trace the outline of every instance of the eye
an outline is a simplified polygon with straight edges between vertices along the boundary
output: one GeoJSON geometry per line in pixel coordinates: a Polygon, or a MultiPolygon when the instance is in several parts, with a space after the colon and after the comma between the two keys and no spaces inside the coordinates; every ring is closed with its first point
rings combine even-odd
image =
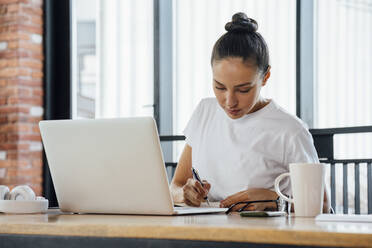
{"type": "Polygon", "coordinates": [[[215,86],[216,89],[221,90],[225,90],[225,88],[223,88],[215,86]]]}
{"type": "Polygon", "coordinates": [[[239,90],[239,92],[244,93],[248,93],[251,89],[250,87],[249,89],[241,90],[239,90]]]}

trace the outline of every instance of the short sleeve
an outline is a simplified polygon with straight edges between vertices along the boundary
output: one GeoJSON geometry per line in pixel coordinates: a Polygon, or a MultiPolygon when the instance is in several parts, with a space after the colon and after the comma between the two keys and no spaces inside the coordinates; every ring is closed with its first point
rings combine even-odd
{"type": "Polygon", "coordinates": [[[307,129],[304,128],[298,132],[290,138],[288,143],[286,147],[285,161],[284,162],[287,166],[291,163],[319,163],[319,161],[316,150],[314,146],[313,139],[311,135],[307,129]]]}
{"type": "MultiPolygon", "coordinates": [[[[307,129],[304,126],[302,129],[288,138],[285,149],[284,160],[283,164],[289,172],[289,163],[319,163],[318,157],[313,143],[313,139],[311,135],[307,129]]],[[[284,194],[291,195],[292,193],[291,186],[289,178],[283,180],[283,186],[282,191],[284,194]]]]}
{"type": "Polygon", "coordinates": [[[183,132],[186,138],[186,142],[189,146],[193,147],[194,145],[197,141],[200,136],[200,124],[202,120],[203,106],[203,101],[199,102],[199,103],[194,111],[183,132]]]}

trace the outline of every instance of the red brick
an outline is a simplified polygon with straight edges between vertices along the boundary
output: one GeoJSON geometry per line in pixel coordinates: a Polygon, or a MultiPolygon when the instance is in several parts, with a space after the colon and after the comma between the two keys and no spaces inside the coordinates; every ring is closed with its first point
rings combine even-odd
{"type": "Polygon", "coordinates": [[[11,143],[3,144],[5,143],[0,143],[0,149],[3,150],[20,150],[18,151],[24,150],[28,150],[30,146],[30,144],[26,143],[11,143]]]}
{"type": "Polygon", "coordinates": [[[37,87],[33,88],[32,93],[33,96],[42,96],[44,95],[44,91],[43,88],[39,87],[35,88],[37,87]]]}
{"type": "Polygon", "coordinates": [[[42,157],[41,157],[38,159],[33,160],[31,164],[32,164],[33,167],[42,167],[43,163],[42,157]]]}
{"type": "Polygon", "coordinates": [[[17,131],[22,133],[23,132],[28,132],[32,131],[32,126],[28,124],[18,123],[17,126],[17,131]]]}
{"type": "Polygon", "coordinates": [[[35,163],[32,161],[37,161],[38,159],[42,159],[43,155],[42,151],[29,151],[25,150],[27,151],[9,151],[7,154],[7,159],[14,160],[18,159],[23,160],[30,160],[33,162],[31,163],[34,167],[35,166],[39,164],[36,162],[35,163]]]}
{"type": "Polygon", "coordinates": [[[0,70],[0,77],[15,77],[23,75],[21,76],[23,76],[24,71],[18,68],[12,67],[8,67],[10,68],[5,68],[0,70]]]}
{"type": "Polygon", "coordinates": [[[10,160],[0,160],[0,168],[8,168],[12,166],[13,162],[10,160]]]}
{"type": "Polygon", "coordinates": [[[6,134],[0,133],[0,143],[6,143],[8,141],[7,136],[6,134]]]}
{"type": "Polygon", "coordinates": [[[2,25],[9,24],[19,24],[28,22],[31,18],[24,16],[15,15],[11,15],[1,16],[0,14],[0,23],[4,24],[2,25]]]}
{"type": "Polygon", "coordinates": [[[31,68],[34,69],[40,69],[40,71],[43,67],[43,65],[42,61],[26,59],[19,59],[21,60],[17,61],[20,66],[25,67],[31,68]]]}
{"type": "Polygon", "coordinates": [[[18,0],[0,0],[0,4],[6,4],[17,3],[20,1],[18,0]]]}
{"type": "Polygon", "coordinates": [[[17,41],[9,41],[8,44],[8,49],[17,49],[19,46],[19,42],[17,41]]]}
{"type": "Polygon", "coordinates": [[[24,51],[12,50],[11,51],[7,50],[9,51],[0,52],[0,57],[4,59],[13,58],[27,57],[31,57],[32,56],[28,54],[28,53],[24,51]]]}
{"type": "Polygon", "coordinates": [[[17,85],[22,86],[39,87],[43,85],[43,83],[41,79],[37,80],[33,79],[34,80],[16,79],[10,79],[6,81],[6,85],[11,86],[17,85]]]}
{"type": "Polygon", "coordinates": [[[0,5],[0,15],[5,15],[7,12],[7,5],[0,5]]]}
{"type": "Polygon", "coordinates": [[[19,4],[17,3],[15,4],[9,4],[7,7],[7,12],[10,13],[18,12],[20,8],[19,4]]]}
{"type": "Polygon", "coordinates": [[[6,87],[0,91],[0,97],[6,97],[10,96],[17,97],[28,97],[32,96],[32,89],[28,88],[21,88],[14,86],[9,86],[11,87],[6,87]]]}
{"type": "Polygon", "coordinates": [[[42,117],[29,116],[25,115],[18,114],[14,115],[14,114],[12,115],[8,115],[8,121],[11,123],[17,122],[28,123],[37,123],[42,120],[42,117]]]}
{"type": "Polygon", "coordinates": [[[36,25],[43,25],[43,20],[41,16],[31,16],[31,23],[32,23],[36,25]]]}
{"type": "MultiPolygon", "coordinates": [[[[7,178],[2,180],[2,183],[5,185],[26,185],[30,183],[30,177],[25,177],[18,176],[14,177],[7,177],[7,178]]],[[[37,181],[41,181],[40,183],[42,182],[41,179],[37,181]]]]}
{"type": "Polygon", "coordinates": [[[15,87],[6,87],[2,89],[1,89],[0,93],[0,97],[6,97],[14,95],[18,94],[17,93],[17,88],[15,87]]]}
{"type": "Polygon", "coordinates": [[[7,136],[7,138],[9,142],[24,141],[37,141],[41,142],[41,137],[40,135],[30,134],[14,134],[8,133],[7,136]]]}
{"type": "Polygon", "coordinates": [[[29,111],[29,108],[25,107],[13,106],[0,106],[0,114],[15,113],[27,113],[28,115],[29,111]]]}
{"type": "Polygon", "coordinates": [[[19,48],[25,49],[25,50],[33,52],[42,54],[43,50],[42,44],[38,44],[32,43],[29,41],[19,41],[19,48]]]}
{"type": "Polygon", "coordinates": [[[0,32],[15,33],[20,32],[25,34],[29,33],[42,35],[43,33],[43,26],[38,24],[32,24],[24,22],[25,23],[19,23],[15,22],[4,26],[0,26],[0,32]]]}
{"type": "Polygon", "coordinates": [[[0,116],[0,124],[7,123],[8,123],[8,116],[0,116]]]}
{"type": "Polygon", "coordinates": [[[33,106],[41,106],[42,104],[42,100],[41,98],[29,97],[9,97],[8,102],[8,104],[12,105],[17,104],[29,104],[33,106]]]}
{"type": "Polygon", "coordinates": [[[0,62],[0,68],[5,67],[15,67],[19,65],[19,61],[16,59],[1,59],[0,62]]]}
{"type": "Polygon", "coordinates": [[[19,25],[22,25],[16,22],[13,23],[11,23],[4,25],[6,26],[0,26],[0,33],[6,33],[4,32],[11,33],[17,33],[19,30],[19,25]]]}
{"type": "Polygon", "coordinates": [[[39,125],[34,125],[33,124],[32,129],[31,131],[35,133],[40,133],[39,125]]]}
{"type": "Polygon", "coordinates": [[[41,53],[33,52],[29,52],[27,57],[39,60],[43,60],[44,58],[43,54],[41,53]]]}
{"type": "Polygon", "coordinates": [[[16,32],[12,32],[10,33],[0,33],[0,41],[4,41],[17,40],[30,40],[30,36],[28,34],[16,32]]]}
{"type": "Polygon", "coordinates": [[[0,114],[15,113],[19,112],[18,111],[18,107],[12,106],[0,106],[0,114]]]}
{"type": "Polygon", "coordinates": [[[19,96],[26,96],[24,97],[32,96],[32,89],[23,87],[24,88],[18,88],[18,91],[17,92],[19,96]]]}
{"type": "Polygon", "coordinates": [[[17,132],[19,129],[19,125],[17,124],[9,124],[5,125],[0,125],[0,133],[6,133],[17,132]]]}
{"type": "Polygon", "coordinates": [[[41,71],[34,71],[31,73],[31,77],[34,78],[38,79],[39,78],[43,78],[43,72],[41,71]]]}
{"type": "Polygon", "coordinates": [[[10,178],[16,178],[16,176],[26,177],[31,176],[29,177],[41,176],[42,172],[43,171],[39,168],[34,168],[30,167],[32,168],[9,168],[7,171],[7,177],[10,178]]]}
{"type": "Polygon", "coordinates": [[[11,51],[8,50],[0,52],[0,58],[4,59],[11,58],[17,58],[18,56],[18,51],[11,51]]]}
{"type": "Polygon", "coordinates": [[[17,166],[22,167],[26,167],[30,165],[30,162],[22,160],[0,160],[0,168],[4,168],[17,167],[17,166]]]}
{"type": "Polygon", "coordinates": [[[27,16],[42,16],[43,13],[42,8],[38,7],[34,6],[36,7],[28,7],[22,6],[22,13],[25,13],[29,15],[27,16]]]}
{"type": "Polygon", "coordinates": [[[16,168],[8,168],[7,173],[7,178],[11,178],[16,176],[17,175],[18,169],[16,168]]]}
{"type": "Polygon", "coordinates": [[[0,105],[6,105],[8,100],[8,98],[6,97],[0,97],[0,105]]]}
{"type": "Polygon", "coordinates": [[[0,77],[11,77],[26,76],[30,76],[31,74],[31,70],[22,68],[12,67],[8,67],[10,68],[7,68],[0,70],[0,77]]]}

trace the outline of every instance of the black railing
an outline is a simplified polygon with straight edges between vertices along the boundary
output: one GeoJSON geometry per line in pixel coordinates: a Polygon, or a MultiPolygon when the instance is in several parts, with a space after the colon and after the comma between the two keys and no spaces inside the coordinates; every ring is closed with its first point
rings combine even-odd
{"type": "Polygon", "coordinates": [[[351,127],[327,129],[310,129],[318,155],[320,161],[327,164],[330,164],[330,171],[331,205],[335,210],[336,204],[336,165],[342,165],[343,203],[343,213],[348,213],[349,208],[348,195],[349,195],[348,188],[348,166],[354,166],[355,185],[354,194],[354,202],[355,214],[360,214],[360,164],[367,164],[367,196],[368,214],[372,214],[372,158],[360,159],[334,159],[334,136],[339,134],[372,133],[372,126],[361,126],[359,127],[351,127]]]}
{"type": "MultiPolygon", "coordinates": [[[[332,129],[310,129],[310,133],[312,134],[314,140],[314,144],[317,151],[320,162],[327,164],[330,164],[330,176],[331,198],[331,205],[333,209],[336,209],[336,165],[342,164],[343,170],[343,213],[348,213],[349,208],[348,199],[348,166],[354,166],[355,182],[354,198],[355,214],[360,214],[360,164],[367,164],[367,193],[368,199],[367,203],[368,207],[368,214],[372,214],[372,159],[334,159],[334,135],[339,134],[362,133],[372,133],[372,126],[362,126],[360,127],[334,128],[332,129]]],[[[179,135],[173,136],[160,136],[160,142],[166,142],[181,141],[185,140],[185,136],[179,135]]],[[[174,162],[165,162],[166,167],[171,167],[173,172],[178,163],[174,162]]]]}

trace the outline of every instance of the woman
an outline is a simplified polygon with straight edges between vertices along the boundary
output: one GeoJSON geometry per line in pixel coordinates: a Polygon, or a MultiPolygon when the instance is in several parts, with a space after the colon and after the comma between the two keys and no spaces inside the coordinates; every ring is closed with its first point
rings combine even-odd
{"type": "MultiPolygon", "coordinates": [[[[208,195],[210,201],[220,201],[220,207],[229,207],[238,202],[245,201],[268,200],[276,200],[278,197],[274,190],[274,180],[280,174],[288,171],[288,164],[294,162],[305,162],[318,163],[317,153],[313,145],[312,137],[305,125],[301,120],[285,111],[272,100],[263,98],[260,94],[261,88],[265,86],[270,76],[269,53],[265,40],[257,31],[258,26],[256,21],[248,17],[243,13],[237,13],[225,27],[227,32],[218,39],[213,48],[211,60],[213,75],[213,87],[215,98],[203,99],[198,105],[184,131],[186,138],[186,144],[181,156],[170,187],[174,202],[183,202],[192,206],[199,206],[204,199],[208,195]],[[193,179],[191,170],[193,166],[199,173],[204,180],[202,184],[193,179]]],[[[277,209],[275,202],[259,202],[248,205],[247,210],[277,209]]],[[[284,193],[290,194],[290,186],[288,178],[282,185],[284,193]]],[[[325,197],[325,209],[328,209],[327,197],[325,197]]],[[[231,210],[236,210],[242,206],[237,205],[231,210]]]]}

